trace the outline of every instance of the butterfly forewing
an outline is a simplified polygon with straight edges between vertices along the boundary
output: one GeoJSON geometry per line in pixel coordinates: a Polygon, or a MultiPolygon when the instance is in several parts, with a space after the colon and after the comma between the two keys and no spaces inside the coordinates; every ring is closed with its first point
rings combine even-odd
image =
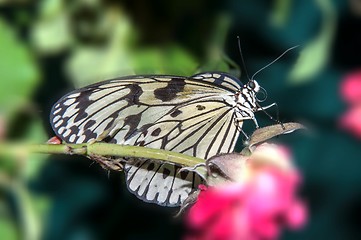
{"type": "MultiPolygon", "coordinates": [[[[55,133],[68,143],[84,143],[94,141],[103,141],[112,143],[142,146],[170,150],[206,159],[216,154],[232,152],[239,134],[234,120],[240,117],[235,110],[236,103],[235,94],[242,86],[239,80],[226,74],[220,73],[204,73],[187,78],[176,76],[146,76],[126,77],[98,83],[76,90],[60,99],[53,107],[51,115],[51,123],[55,133]]],[[[180,166],[141,159],[133,159],[125,166],[127,183],[129,190],[145,201],[157,203],[161,205],[174,206],[179,205],[197,185],[202,180],[192,172],[178,172],[180,166]]]]}

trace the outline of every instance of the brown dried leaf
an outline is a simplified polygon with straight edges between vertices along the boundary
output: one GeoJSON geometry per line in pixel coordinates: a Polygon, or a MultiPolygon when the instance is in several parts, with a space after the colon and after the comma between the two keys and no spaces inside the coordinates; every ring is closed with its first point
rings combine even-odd
{"type": "Polygon", "coordinates": [[[257,129],[252,135],[250,138],[248,147],[250,148],[254,145],[261,143],[270,139],[276,136],[284,134],[287,134],[299,129],[306,129],[306,127],[300,123],[290,122],[291,123],[286,123],[273,125],[257,129]]]}
{"type": "Polygon", "coordinates": [[[219,184],[221,182],[231,181],[235,181],[239,178],[243,168],[246,163],[246,157],[238,153],[232,153],[230,154],[223,154],[212,157],[206,161],[208,171],[208,175],[207,182],[210,186],[219,184]]]}

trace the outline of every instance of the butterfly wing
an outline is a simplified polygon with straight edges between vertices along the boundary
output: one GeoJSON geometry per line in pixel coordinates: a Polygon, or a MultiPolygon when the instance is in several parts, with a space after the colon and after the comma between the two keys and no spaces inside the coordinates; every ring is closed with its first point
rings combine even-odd
{"type": "MultiPolygon", "coordinates": [[[[207,159],[209,157],[219,153],[232,152],[239,133],[233,120],[234,116],[233,109],[217,98],[214,97],[205,101],[199,101],[195,100],[184,105],[177,106],[170,114],[166,114],[151,126],[137,138],[134,145],[139,145],[156,148],[160,146],[161,148],[207,159]]],[[[177,172],[181,168],[175,164],[167,163],[161,163],[146,161],[139,159],[131,164],[126,164],[125,168],[127,175],[128,189],[144,201],[156,203],[160,205],[173,206],[179,206],[185,199],[198,185],[201,181],[200,177],[196,174],[192,172],[177,172]]]]}
{"type": "MultiPolygon", "coordinates": [[[[235,113],[233,109],[235,105],[234,94],[242,85],[238,80],[225,74],[217,73],[206,73],[193,76],[189,78],[173,76],[146,76],[128,77],[106,81],[76,90],[60,99],[53,107],[51,117],[52,126],[57,135],[69,143],[84,143],[94,141],[102,141],[120,144],[125,144],[164,149],[183,153],[205,159],[218,153],[232,151],[239,134],[234,123],[235,113]]],[[[155,162],[150,160],[134,159],[126,165],[127,183],[128,189],[143,200],[169,206],[179,205],[197,185],[201,181],[198,176],[193,173],[185,172],[178,173],[179,166],[172,164],[155,162]]]]}

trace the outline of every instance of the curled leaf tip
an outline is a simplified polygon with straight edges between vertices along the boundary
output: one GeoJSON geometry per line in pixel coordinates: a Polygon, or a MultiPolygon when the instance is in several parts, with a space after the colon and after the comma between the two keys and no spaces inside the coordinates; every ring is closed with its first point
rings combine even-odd
{"type": "Polygon", "coordinates": [[[255,145],[266,141],[274,137],[281,135],[290,133],[296,130],[302,129],[306,129],[307,128],[303,125],[299,123],[294,122],[290,122],[288,123],[278,124],[260,128],[254,131],[249,140],[249,144],[248,147],[251,147],[255,145]]]}

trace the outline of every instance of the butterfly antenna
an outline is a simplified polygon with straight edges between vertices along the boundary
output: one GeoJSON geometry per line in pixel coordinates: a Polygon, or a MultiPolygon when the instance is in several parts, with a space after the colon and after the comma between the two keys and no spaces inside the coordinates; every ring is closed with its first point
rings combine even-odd
{"type": "Polygon", "coordinates": [[[248,80],[252,80],[249,78],[249,75],[247,71],[247,70],[243,56],[241,46],[240,38],[241,37],[237,36],[238,42],[238,46],[241,58],[243,68],[245,72],[248,79],[248,80]]]}
{"type": "Polygon", "coordinates": [[[300,46],[298,45],[293,47],[292,47],[283,52],[283,53],[271,62],[254,73],[251,79],[255,79],[254,78],[257,74],[265,69],[277,61],[282,57],[288,52],[300,46]]]}

